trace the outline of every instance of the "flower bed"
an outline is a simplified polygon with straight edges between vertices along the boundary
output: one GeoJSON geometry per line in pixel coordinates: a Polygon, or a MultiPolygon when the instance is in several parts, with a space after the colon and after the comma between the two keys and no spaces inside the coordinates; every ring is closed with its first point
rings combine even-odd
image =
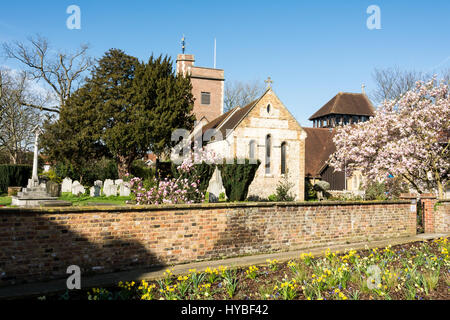
{"type": "Polygon", "coordinates": [[[175,276],[172,269],[167,269],[164,274],[164,278],[157,281],[126,282],[110,288],[95,288],[85,291],[66,292],[63,296],[49,296],[50,299],[126,300],[131,299],[143,300],[160,299],[234,299],[238,300],[251,299],[257,300],[261,299],[342,300],[363,300],[396,299],[400,300],[449,299],[450,276],[449,271],[448,238],[441,238],[433,241],[416,242],[397,246],[356,251],[336,252],[325,251],[320,257],[315,257],[311,254],[302,254],[298,259],[282,263],[275,260],[267,260],[266,264],[259,266],[251,266],[246,268],[230,269],[226,267],[208,268],[204,271],[190,270],[188,274],[175,276]]]}

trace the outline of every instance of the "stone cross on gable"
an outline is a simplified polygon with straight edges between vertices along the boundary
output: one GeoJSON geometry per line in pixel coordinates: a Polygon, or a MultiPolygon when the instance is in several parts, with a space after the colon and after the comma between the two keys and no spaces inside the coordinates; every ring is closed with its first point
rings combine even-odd
{"type": "Polygon", "coordinates": [[[263,82],[267,83],[267,87],[268,89],[271,88],[271,84],[274,82],[271,80],[271,77],[268,77],[267,80],[266,80],[263,82]]]}

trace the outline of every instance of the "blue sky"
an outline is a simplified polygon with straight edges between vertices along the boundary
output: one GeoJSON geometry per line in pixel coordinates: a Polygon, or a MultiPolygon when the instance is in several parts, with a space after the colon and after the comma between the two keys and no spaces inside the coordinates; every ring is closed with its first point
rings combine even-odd
{"type": "MultiPolygon", "coordinates": [[[[217,38],[217,67],[225,70],[226,81],[238,80],[243,81],[263,80],[269,76],[274,80],[273,88],[283,102],[303,126],[311,126],[308,118],[339,91],[360,92],[362,83],[366,83],[366,91],[370,93],[374,86],[371,75],[375,67],[391,67],[396,65],[401,68],[429,72],[450,67],[450,1],[382,1],[378,0],[302,1],[229,0],[225,1],[201,0],[170,1],[132,0],[124,1],[82,0],[26,1],[2,1],[0,8],[0,42],[14,40],[25,40],[27,36],[39,33],[49,39],[55,48],[74,49],[83,41],[92,45],[90,52],[92,56],[99,57],[110,48],[118,48],[143,60],[147,59],[151,54],[167,54],[175,58],[180,51],[180,39],[184,33],[188,41],[186,53],[195,54],[197,66],[213,67],[214,38],[217,38]],[[67,8],[71,3],[81,7],[81,30],[70,30],[66,28],[67,8]],[[370,5],[378,5],[381,10],[381,30],[368,30],[366,20],[371,15],[365,12],[370,5]]],[[[0,58],[0,64],[18,68],[17,64],[0,58]]]]}

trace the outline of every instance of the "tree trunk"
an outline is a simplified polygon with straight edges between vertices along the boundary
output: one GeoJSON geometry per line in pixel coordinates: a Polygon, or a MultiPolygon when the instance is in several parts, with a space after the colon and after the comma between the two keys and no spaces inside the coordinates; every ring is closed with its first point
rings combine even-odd
{"type": "MultiPolygon", "coordinates": [[[[437,179],[438,194],[438,198],[440,199],[444,199],[444,190],[443,185],[440,179],[437,179]]],[[[438,173],[436,173],[437,178],[438,177],[438,173]]]]}
{"type": "Polygon", "coordinates": [[[119,156],[118,157],[118,164],[117,162],[118,168],[118,173],[119,179],[123,179],[126,175],[128,173],[129,173],[132,160],[131,157],[119,156]]]}

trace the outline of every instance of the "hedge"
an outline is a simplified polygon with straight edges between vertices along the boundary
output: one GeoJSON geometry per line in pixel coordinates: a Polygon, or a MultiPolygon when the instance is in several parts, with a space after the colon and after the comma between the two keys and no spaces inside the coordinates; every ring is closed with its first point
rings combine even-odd
{"type": "Polygon", "coordinates": [[[258,159],[256,164],[250,164],[249,159],[242,159],[238,161],[235,157],[233,164],[228,164],[224,163],[217,166],[221,172],[222,180],[227,196],[230,201],[244,201],[247,197],[248,189],[254,178],[257,170],[261,163],[258,159]],[[242,162],[242,164],[237,164],[242,162]]]}
{"type": "Polygon", "coordinates": [[[31,178],[32,172],[32,166],[28,165],[0,165],[0,194],[7,193],[8,187],[12,186],[21,187],[25,187],[29,181],[27,180],[31,178]]]}

